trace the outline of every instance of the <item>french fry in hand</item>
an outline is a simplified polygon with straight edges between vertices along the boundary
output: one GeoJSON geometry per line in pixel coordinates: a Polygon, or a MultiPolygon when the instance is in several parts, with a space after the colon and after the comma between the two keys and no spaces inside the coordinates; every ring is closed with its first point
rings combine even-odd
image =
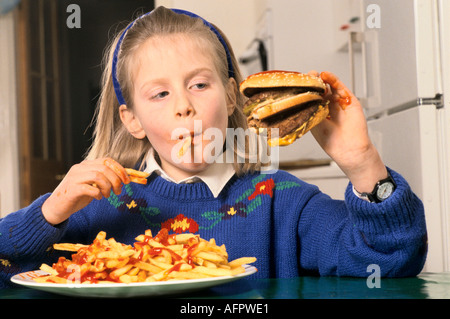
{"type": "Polygon", "coordinates": [[[178,280],[185,280],[226,276],[233,276],[245,272],[243,265],[256,262],[256,257],[244,257],[228,262],[228,254],[224,245],[218,246],[214,239],[206,240],[197,235],[191,234],[169,234],[167,229],[163,229],[154,237],[149,229],[135,238],[136,242],[132,245],[126,245],[118,242],[113,238],[106,239],[106,232],[100,231],[91,245],[73,244],[55,244],[54,248],[59,250],[76,251],[71,260],[62,257],[52,266],[44,264],[39,268],[49,274],[33,279],[38,282],[65,283],[127,283],[178,280]]]}
{"type": "Polygon", "coordinates": [[[144,172],[135,170],[130,168],[125,168],[125,170],[129,177],[131,181],[132,182],[140,184],[145,184],[147,183],[147,179],[149,175],[149,174],[144,172]]]}
{"type": "MultiPolygon", "coordinates": [[[[131,182],[139,184],[143,184],[143,185],[147,184],[147,179],[150,174],[140,171],[129,168],[125,168],[126,173],[127,173],[129,178],[131,182]]],[[[93,183],[92,186],[97,187],[99,186],[95,183],[93,183]]]]}

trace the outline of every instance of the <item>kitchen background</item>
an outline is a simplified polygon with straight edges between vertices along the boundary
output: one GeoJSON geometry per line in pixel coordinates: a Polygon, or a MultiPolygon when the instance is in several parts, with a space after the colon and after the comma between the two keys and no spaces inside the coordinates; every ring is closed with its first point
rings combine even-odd
{"type": "MultiPolygon", "coordinates": [[[[306,72],[310,70],[328,70],[334,72],[353,90],[363,103],[369,124],[369,133],[387,165],[404,175],[413,189],[424,202],[429,233],[429,255],[425,271],[450,271],[450,100],[450,1],[441,0],[157,0],[0,0],[0,168],[0,217],[17,210],[40,195],[53,189],[70,166],[82,160],[91,138],[90,124],[99,90],[103,51],[113,33],[130,19],[159,5],[190,10],[219,26],[229,38],[240,61],[244,76],[266,69],[280,69],[306,72]]],[[[280,167],[307,181],[315,184],[332,197],[342,200],[348,181],[339,169],[316,144],[310,133],[290,146],[280,149],[280,167]]]]}

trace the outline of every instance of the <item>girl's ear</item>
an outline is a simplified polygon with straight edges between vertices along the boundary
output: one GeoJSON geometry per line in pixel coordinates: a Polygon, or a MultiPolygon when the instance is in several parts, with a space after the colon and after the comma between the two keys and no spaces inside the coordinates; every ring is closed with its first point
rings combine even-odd
{"type": "Polygon", "coordinates": [[[227,102],[228,116],[232,115],[236,106],[236,105],[238,90],[236,82],[234,78],[229,78],[229,80],[228,84],[226,88],[227,102]]]}
{"type": "Polygon", "coordinates": [[[128,109],[126,105],[122,105],[119,107],[119,111],[120,117],[123,123],[131,135],[138,139],[142,139],[146,137],[145,131],[144,130],[138,118],[137,118],[132,110],[128,109]]]}

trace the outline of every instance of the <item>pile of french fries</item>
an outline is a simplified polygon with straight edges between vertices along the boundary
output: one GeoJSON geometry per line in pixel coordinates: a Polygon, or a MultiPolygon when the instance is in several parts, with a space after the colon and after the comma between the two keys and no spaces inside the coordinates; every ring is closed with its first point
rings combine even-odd
{"type": "Polygon", "coordinates": [[[243,265],[255,262],[257,258],[251,257],[244,257],[228,262],[228,255],[224,245],[217,246],[213,238],[208,241],[190,233],[169,235],[167,229],[163,229],[154,237],[149,229],[144,234],[137,236],[134,245],[126,245],[118,242],[113,238],[106,239],[106,232],[100,231],[91,245],[71,244],[55,244],[53,249],[77,252],[72,255],[72,260],[62,257],[52,266],[44,264],[39,268],[49,274],[34,278],[35,281],[42,283],[60,283],[64,284],[73,283],[91,284],[100,283],[128,283],[194,279],[236,275],[245,272],[243,265]]]}

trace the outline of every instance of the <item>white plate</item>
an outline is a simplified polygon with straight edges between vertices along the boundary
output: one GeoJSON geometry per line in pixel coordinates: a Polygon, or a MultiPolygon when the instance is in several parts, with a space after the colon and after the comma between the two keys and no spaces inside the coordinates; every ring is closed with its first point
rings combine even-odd
{"type": "Polygon", "coordinates": [[[14,283],[35,289],[68,296],[95,297],[129,297],[152,296],[158,296],[183,293],[211,287],[234,281],[245,277],[251,275],[258,270],[253,266],[245,265],[245,272],[235,276],[227,276],[202,279],[153,282],[132,283],[128,284],[121,283],[95,284],[69,284],[41,283],[35,282],[33,278],[47,273],[40,270],[30,271],[15,275],[10,279],[14,283]]]}

